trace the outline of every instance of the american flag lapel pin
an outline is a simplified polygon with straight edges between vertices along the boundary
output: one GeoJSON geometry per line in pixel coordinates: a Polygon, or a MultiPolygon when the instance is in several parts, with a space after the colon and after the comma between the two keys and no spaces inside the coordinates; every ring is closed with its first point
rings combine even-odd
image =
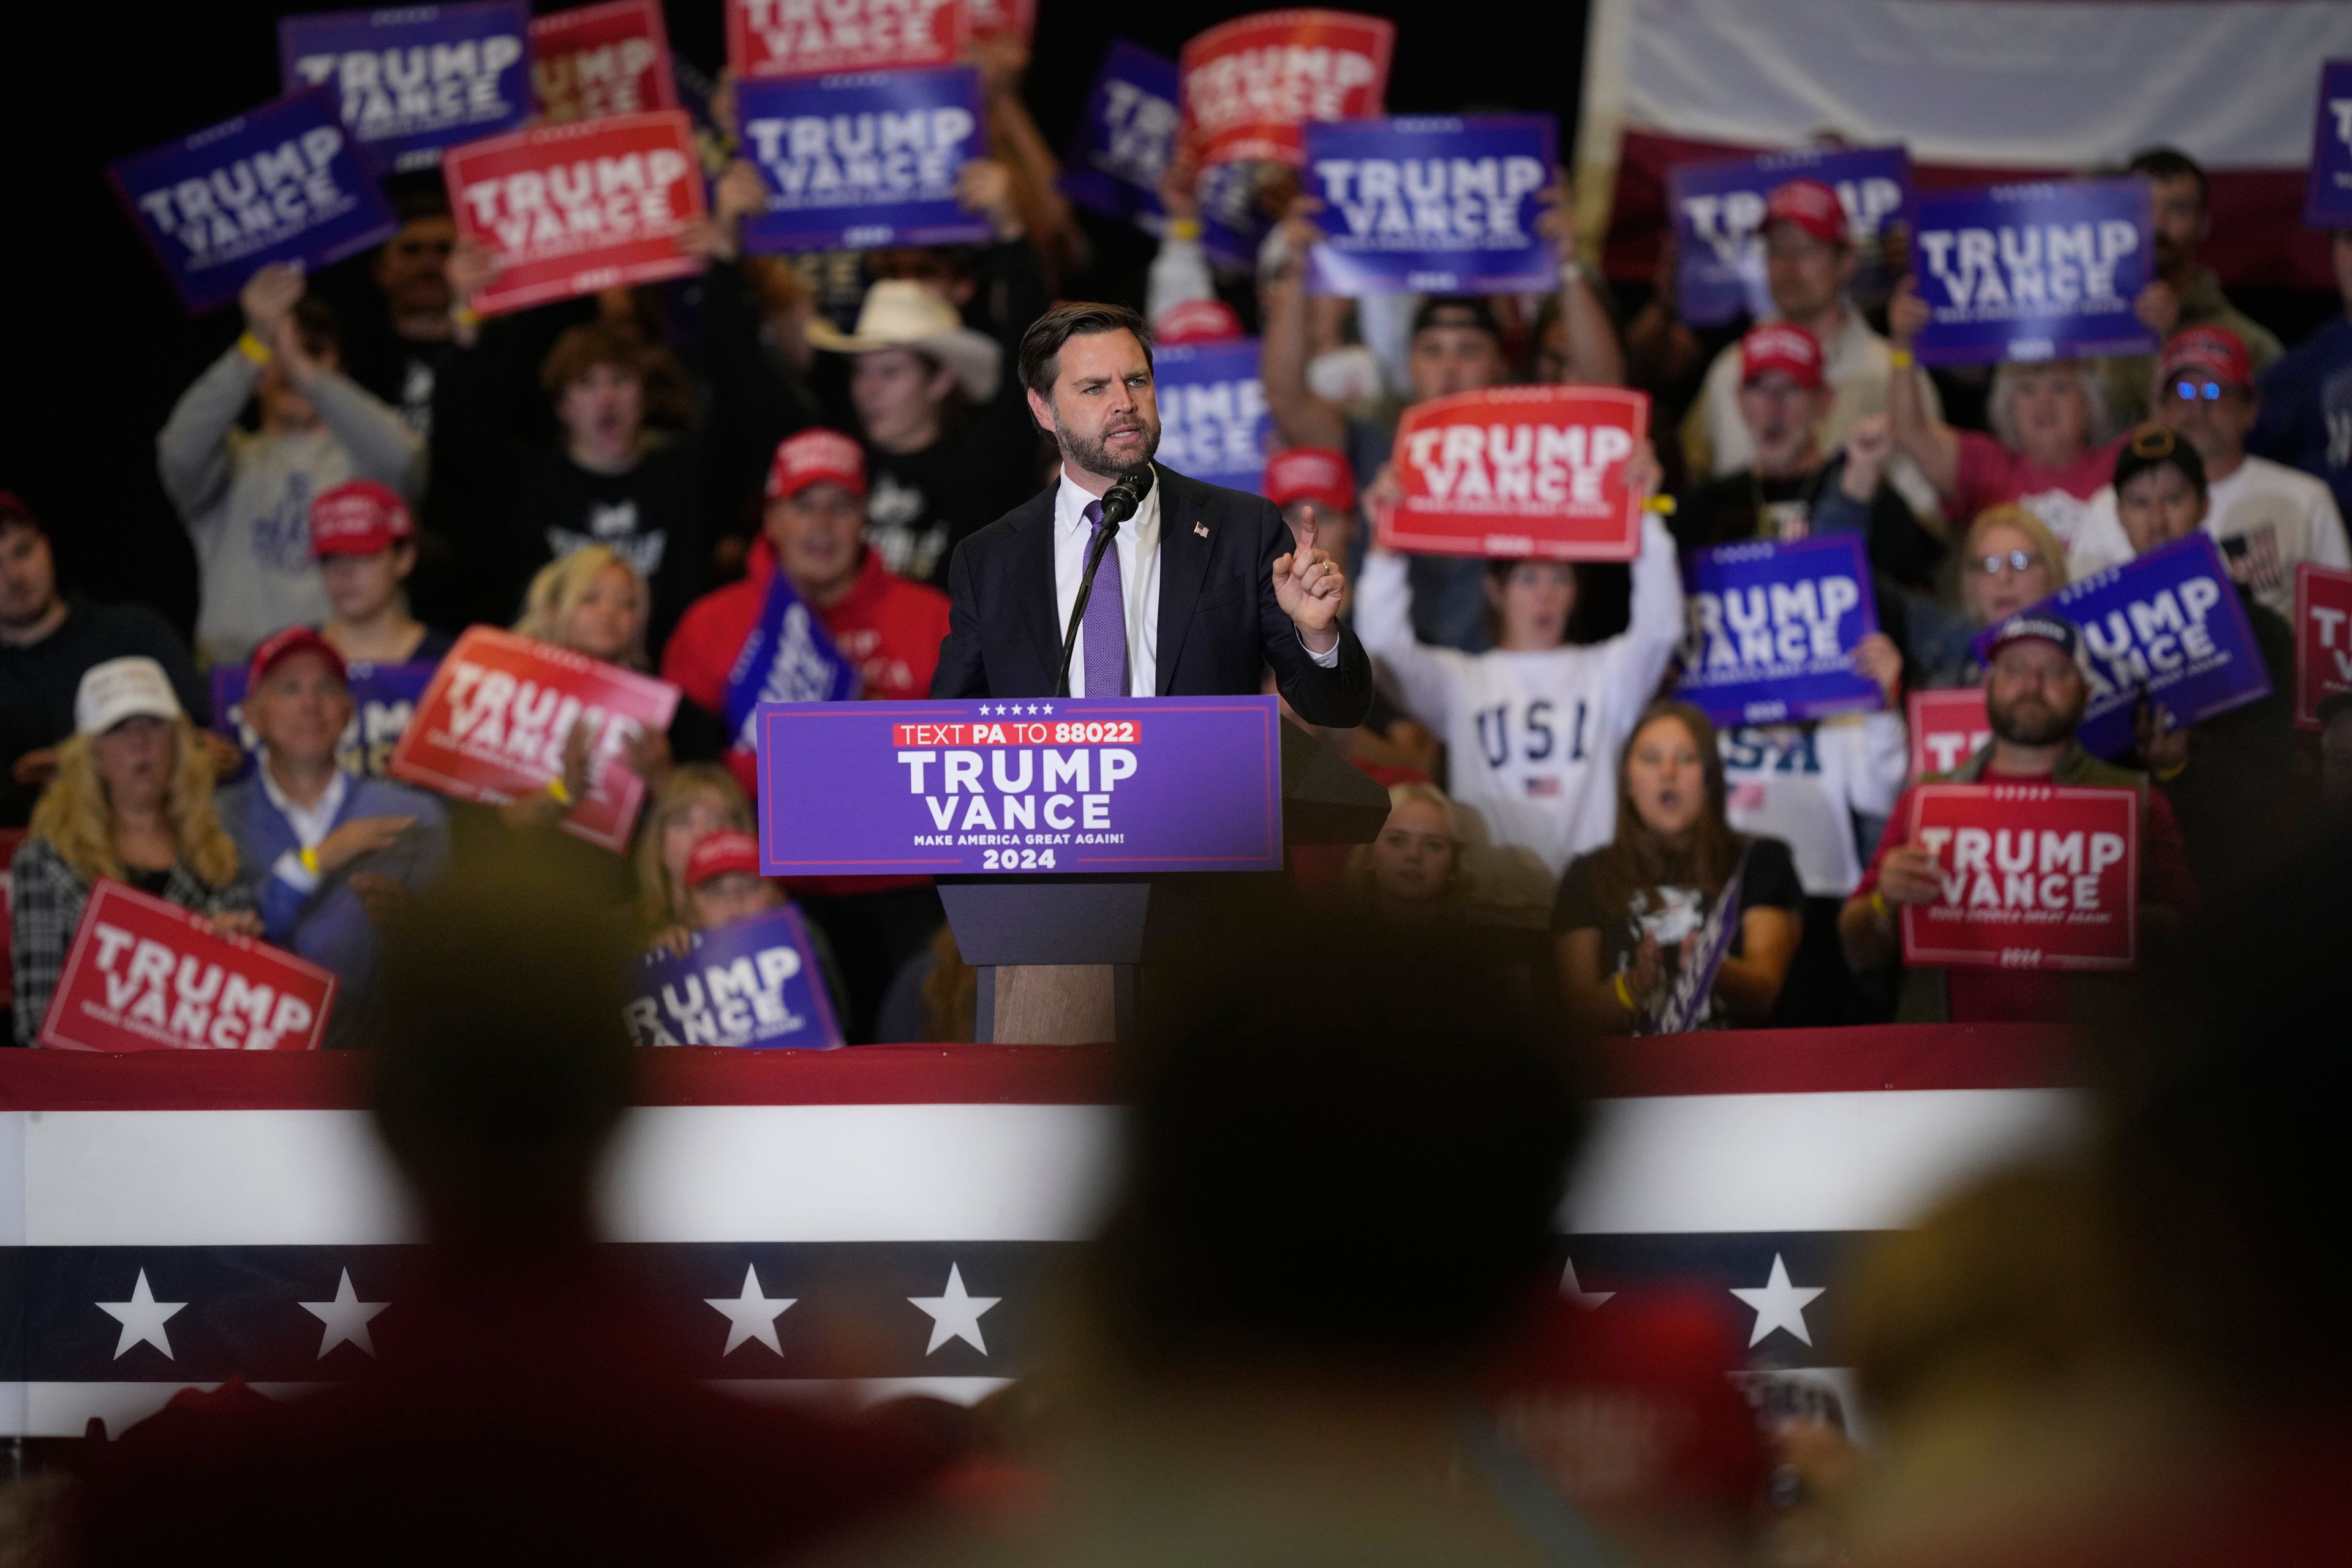
{"type": "Polygon", "coordinates": [[[1198,537],[1204,539],[1208,538],[1210,531],[1205,522],[1195,522],[1193,531],[1198,537]]]}

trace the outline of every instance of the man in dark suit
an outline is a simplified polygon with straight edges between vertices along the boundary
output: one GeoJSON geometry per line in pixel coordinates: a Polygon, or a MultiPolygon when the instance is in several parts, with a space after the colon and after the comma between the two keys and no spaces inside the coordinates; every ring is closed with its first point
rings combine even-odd
{"type": "MultiPolygon", "coordinates": [[[[1152,487],[1131,518],[1119,527],[1097,570],[1071,664],[1072,696],[1255,695],[1269,665],[1283,695],[1307,722],[1333,728],[1360,724],[1374,698],[1370,658],[1339,616],[1345,583],[1337,563],[1318,548],[1311,512],[1295,536],[1275,507],[1261,498],[1198,482],[1154,465],[1152,487]]],[[[933,697],[1051,697],[1063,639],[1108,489],[1155,452],[1160,436],[1148,327],[1135,312],[1115,305],[1076,303],[1057,307],[1033,324],[1022,343],[1020,369],[1034,419],[1055,438],[1064,460],[1055,485],[962,542],[950,563],[950,626],[930,690],[933,697]]]]}

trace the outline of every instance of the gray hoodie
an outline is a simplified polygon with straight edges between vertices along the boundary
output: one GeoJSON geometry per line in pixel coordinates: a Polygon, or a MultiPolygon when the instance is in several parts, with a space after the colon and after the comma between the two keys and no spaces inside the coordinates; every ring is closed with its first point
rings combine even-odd
{"type": "Polygon", "coordinates": [[[305,395],[322,418],[322,427],[296,434],[250,433],[235,424],[254,394],[260,369],[233,346],[183,394],[157,438],[160,480],[191,531],[200,570],[200,603],[194,641],[200,665],[244,661],[260,641],[286,626],[323,622],[330,610],[310,547],[309,504],[319,492],[355,477],[383,482],[415,500],[422,492],[425,466],[425,446],[394,411],[340,374],[321,374],[305,395]]]}

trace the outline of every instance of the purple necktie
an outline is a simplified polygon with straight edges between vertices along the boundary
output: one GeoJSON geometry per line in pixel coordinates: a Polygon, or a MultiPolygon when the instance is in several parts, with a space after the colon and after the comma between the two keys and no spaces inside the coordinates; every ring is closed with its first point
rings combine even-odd
{"type": "MultiPolygon", "coordinates": [[[[1122,578],[1115,541],[1105,547],[1082,620],[1085,646],[1085,696],[1091,698],[1128,696],[1129,668],[1122,578]]],[[[1098,500],[1088,503],[1081,514],[1093,529],[1088,541],[1089,554],[1102,530],[1102,503],[1098,500]]]]}

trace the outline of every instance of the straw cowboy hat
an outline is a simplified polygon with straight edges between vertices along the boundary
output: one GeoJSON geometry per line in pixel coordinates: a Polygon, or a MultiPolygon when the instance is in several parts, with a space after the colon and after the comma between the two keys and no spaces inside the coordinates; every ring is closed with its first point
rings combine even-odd
{"type": "Polygon", "coordinates": [[[897,348],[916,350],[950,368],[964,394],[975,403],[986,403],[994,396],[1002,376],[1002,347],[985,333],[964,326],[956,307],[924,284],[906,279],[882,279],[871,285],[862,303],[854,332],[845,334],[821,317],[808,324],[807,338],[821,350],[854,353],[897,348]]]}

